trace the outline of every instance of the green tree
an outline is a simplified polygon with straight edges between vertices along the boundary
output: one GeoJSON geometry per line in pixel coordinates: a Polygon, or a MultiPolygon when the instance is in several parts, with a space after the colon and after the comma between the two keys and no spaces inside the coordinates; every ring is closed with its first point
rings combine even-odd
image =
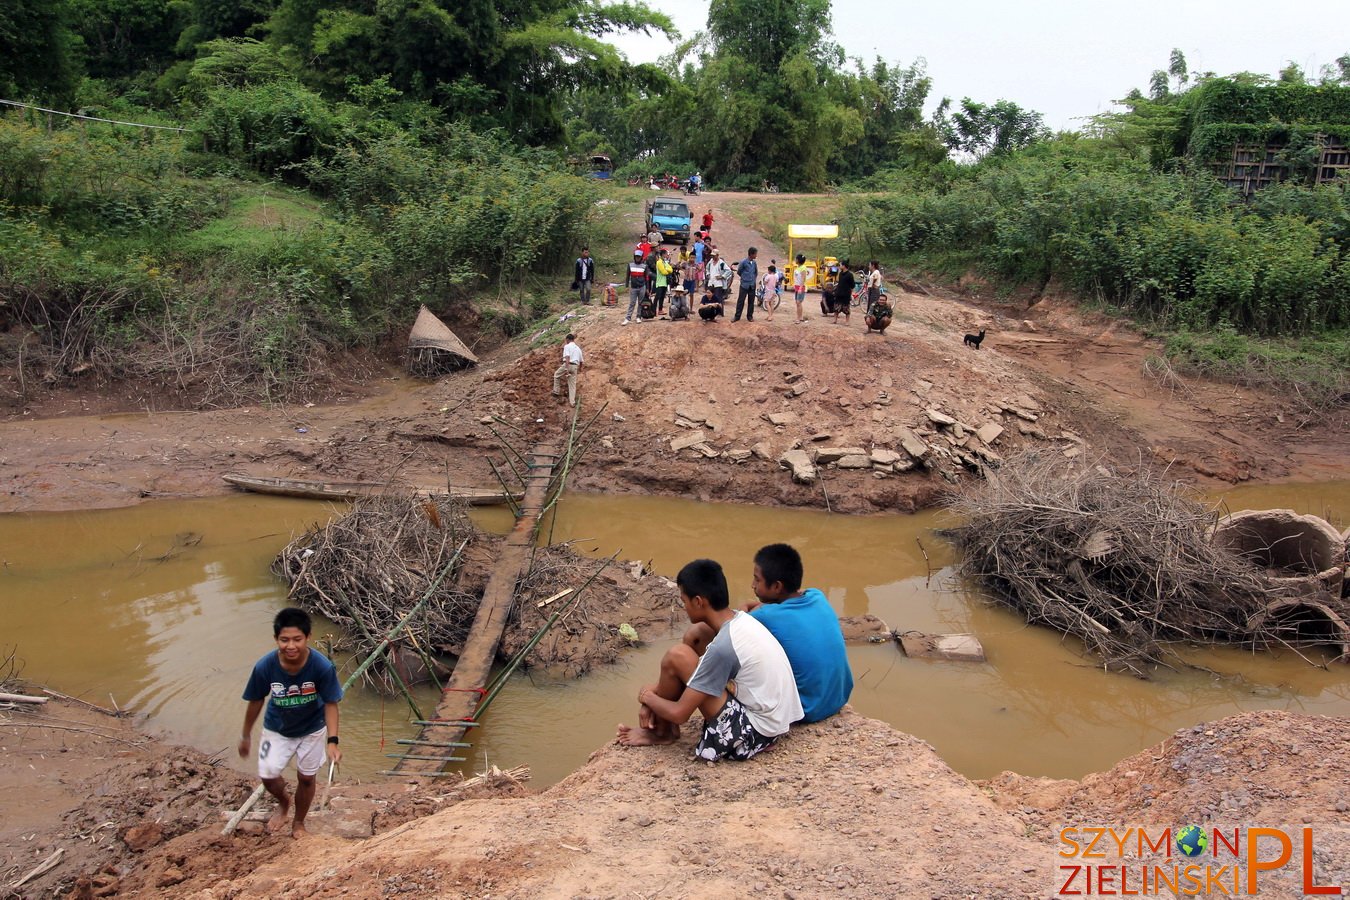
{"type": "Polygon", "coordinates": [[[944,139],[950,149],[979,158],[988,155],[1002,155],[1027,147],[1049,135],[1040,113],[1022,108],[1012,101],[1000,100],[991,105],[978,103],[963,97],[960,109],[950,114],[945,130],[944,139]]]}
{"type": "Polygon", "coordinates": [[[175,42],[185,23],[186,6],[176,0],[71,0],[73,26],[83,40],[85,69],[90,76],[98,78],[130,78],[142,73],[157,74],[174,61],[175,42]]]}
{"type": "Polygon", "coordinates": [[[76,52],[77,39],[70,27],[72,12],[69,0],[8,0],[0,6],[0,89],[6,96],[21,99],[32,98],[44,103],[63,105],[71,102],[79,76],[76,52]]]}
{"type": "Polygon", "coordinates": [[[273,43],[300,62],[312,84],[331,94],[341,91],[352,77],[364,84],[385,76],[391,86],[412,99],[434,101],[452,117],[505,126],[512,135],[527,143],[554,142],[561,139],[563,99],[580,90],[617,91],[643,80],[641,68],[630,64],[603,37],[621,31],[675,33],[669,19],[640,2],[601,3],[595,0],[282,0],[267,24],[273,43]]]}

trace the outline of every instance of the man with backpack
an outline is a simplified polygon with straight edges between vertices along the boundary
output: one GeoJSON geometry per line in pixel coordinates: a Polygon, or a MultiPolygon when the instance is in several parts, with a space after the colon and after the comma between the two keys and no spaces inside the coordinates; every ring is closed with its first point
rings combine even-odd
{"type": "Polygon", "coordinates": [[[630,289],[630,299],[625,317],[620,325],[628,325],[633,318],[635,311],[640,312],[641,306],[646,300],[648,290],[647,267],[641,249],[635,249],[633,257],[628,266],[625,278],[625,282],[630,289]]]}
{"type": "Polygon", "coordinates": [[[706,270],[707,285],[719,304],[725,303],[733,275],[731,268],[725,261],[721,259],[719,251],[715,249],[711,251],[711,258],[706,270]]]}

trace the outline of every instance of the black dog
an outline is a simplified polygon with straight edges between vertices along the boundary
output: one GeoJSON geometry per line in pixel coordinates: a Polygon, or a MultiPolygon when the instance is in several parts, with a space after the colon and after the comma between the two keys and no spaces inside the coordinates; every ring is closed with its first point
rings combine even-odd
{"type": "Polygon", "coordinates": [[[965,345],[973,348],[979,350],[986,333],[985,329],[981,329],[978,335],[970,334],[965,334],[963,341],[965,345]]]}

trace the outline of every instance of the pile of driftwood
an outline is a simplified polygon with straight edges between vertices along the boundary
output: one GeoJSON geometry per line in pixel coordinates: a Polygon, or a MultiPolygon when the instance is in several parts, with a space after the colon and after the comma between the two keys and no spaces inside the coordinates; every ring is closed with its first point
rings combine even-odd
{"type": "MultiPolygon", "coordinates": [[[[375,650],[386,635],[422,598],[465,540],[472,542],[477,535],[464,503],[448,497],[421,499],[408,493],[373,496],[356,500],[348,514],[322,527],[316,527],[287,544],[273,563],[273,571],[290,582],[289,600],[296,605],[325,616],[341,627],[350,640],[345,647],[363,658],[375,650]]],[[[389,656],[406,682],[425,680],[431,657],[444,645],[462,645],[479,607],[480,596],[455,589],[453,571],[442,580],[432,597],[402,630],[389,656]]],[[[378,688],[393,692],[394,681],[385,665],[369,668],[366,678],[378,688]]]]}
{"type": "Polygon", "coordinates": [[[1059,455],[1029,453],[1008,459],[991,480],[955,496],[949,504],[965,523],[946,532],[963,552],[962,574],[980,580],[997,600],[1020,612],[1030,623],[1047,625],[1078,637],[1111,668],[1146,676],[1151,667],[1173,660],[1178,643],[1262,644],[1281,641],[1278,634],[1264,632],[1260,615],[1277,593],[1266,573],[1210,541],[1217,514],[1174,484],[1147,470],[1121,475],[1099,468],[1069,469],[1059,455]]]}

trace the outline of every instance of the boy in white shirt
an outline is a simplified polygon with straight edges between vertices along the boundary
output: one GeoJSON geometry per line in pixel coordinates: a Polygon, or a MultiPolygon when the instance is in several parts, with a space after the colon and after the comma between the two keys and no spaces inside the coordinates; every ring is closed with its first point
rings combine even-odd
{"type": "Polygon", "coordinates": [[[698,709],[705,722],[693,755],[702,760],[746,760],[773,745],[804,713],[787,653],[768,630],[749,614],[729,608],[729,594],[723,568],[714,560],[700,559],[687,564],[675,579],[690,623],[707,625],[716,634],[701,655],[688,643],[675,644],[663,657],[658,682],[639,689],[639,726],[618,725],[617,742],[626,746],[646,746],[671,743],[679,739],[680,727],[698,709]],[[730,681],[735,681],[735,692],[727,689],[730,681]]]}

